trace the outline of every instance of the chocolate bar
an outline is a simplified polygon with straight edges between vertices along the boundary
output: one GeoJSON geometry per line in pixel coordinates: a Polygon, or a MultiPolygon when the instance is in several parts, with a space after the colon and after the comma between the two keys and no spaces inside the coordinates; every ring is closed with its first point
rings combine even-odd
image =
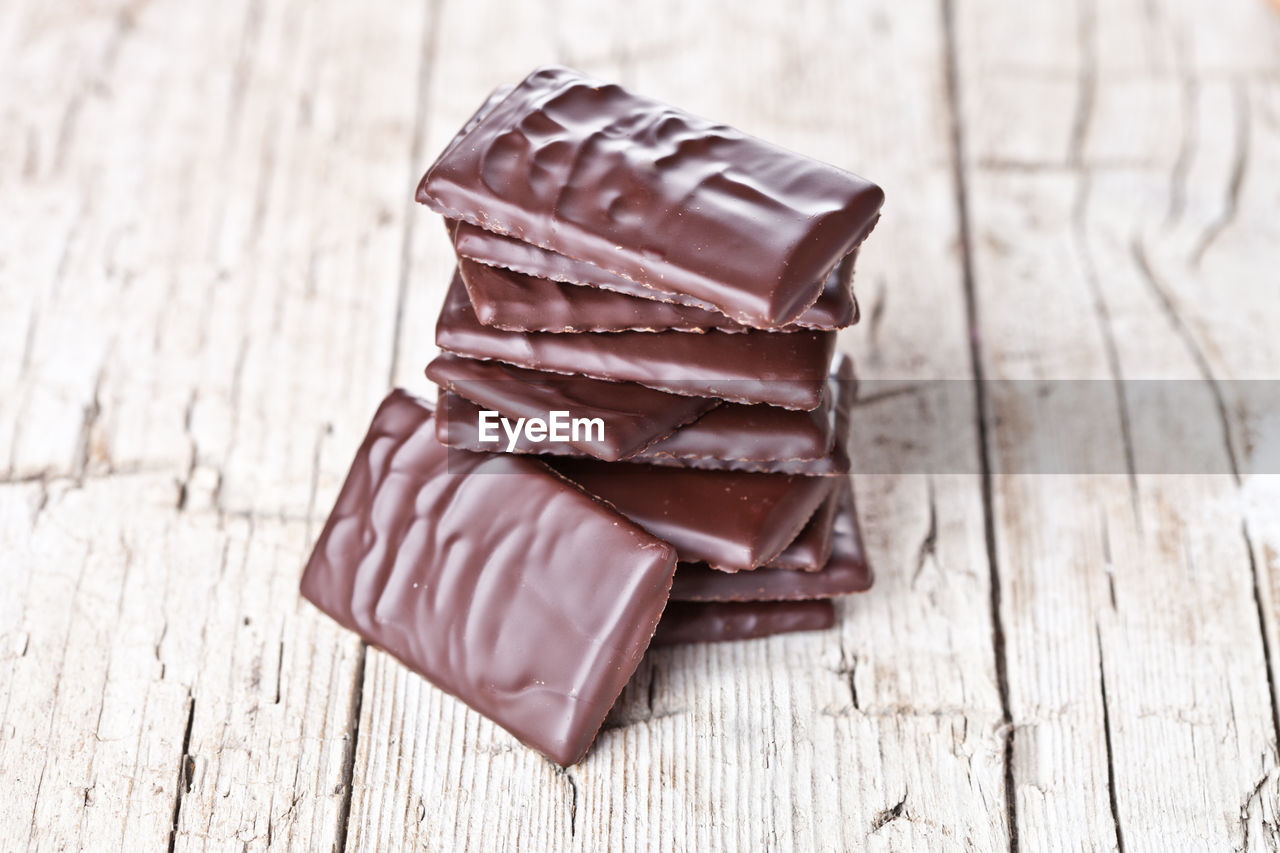
{"type": "Polygon", "coordinates": [[[440,213],[597,266],[649,287],[685,293],[703,300],[736,321],[760,328],[776,328],[790,323],[816,301],[829,274],[867,232],[883,202],[883,192],[876,185],[844,171],[563,68],[543,68],[532,73],[435,162],[420,182],[416,199],[440,213]]]}
{"type": "MultiPolygon", "coordinates": [[[[746,328],[705,304],[684,295],[651,289],[582,262],[462,222],[450,228],[462,277],[480,321],[486,325],[516,331],[602,332],[634,330],[741,331],[746,328]]],[[[788,327],[827,330],[844,328],[858,321],[857,304],[850,287],[857,250],[848,254],[827,279],[818,300],[788,327]]]]}
{"type": "MultiPolygon", "coordinates": [[[[828,476],[848,473],[850,463],[846,448],[850,426],[850,410],[857,390],[850,360],[839,355],[820,407],[808,412],[787,411],[774,407],[726,403],[627,458],[633,461],[669,466],[828,476]]],[[[441,393],[437,429],[441,442],[450,446],[473,451],[492,451],[493,444],[479,441],[480,406],[457,394],[441,393]]],[[[503,383],[502,395],[519,398],[524,405],[537,393],[511,383],[508,364],[445,356],[465,365],[470,384],[465,388],[455,382],[452,386],[467,391],[484,382],[503,383]]],[[[521,370],[518,375],[532,382],[572,381],[576,396],[595,399],[594,384],[606,385],[608,393],[618,393],[618,389],[658,394],[633,383],[613,383],[578,377],[569,380],[557,374],[521,370]]],[[[514,452],[577,455],[578,451],[565,443],[533,442],[520,435],[510,449],[514,452]]],[[[572,398],[556,397],[541,400],[547,411],[574,405],[572,398]]],[[[485,399],[497,399],[491,391],[485,399]]]]}
{"type": "Polygon", "coordinates": [[[682,561],[708,563],[725,571],[750,570],[773,561],[798,535],[818,508],[840,485],[836,478],[656,467],[628,462],[606,463],[594,459],[556,458],[547,460],[552,468],[611,505],[656,536],[674,545],[682,561]]]}
{"type": "MultiPolygon", "coordinates": [[[[614,460],[628,457],[719,405],[718,400],[669,394],[630,383],[617,383],[527,370],[498,362],[485,362],[444,353],[427,365],[426,374],[436,384],[480,405],[467,406],[474,450],[493,451],[509,450],[513,439],[523,452],[552,452],[566,447],[599,459],[614,460]],[[549,420],[553,412],[564,412],[563,440],[532,439],[523,431],[509,433],[516,418],[549,420]],[[503,428],[490,417],[486,435],[497,439],[496,443],[480,441],[481,407],[497,413],[511,421],[503,428]]],[[[447,429],[458,413],[442,410],[436,429],[443,444],[451,444],[447,429]]]]}
{"type": "Polygon", "coordinates": [[[302,594],[324,612],[562,765],[579,761],[648,646],[666,602],[676,560],[673,549],[532,459],[504,454],[451,454],[436,441],[432,411],[427,404],[397,389],[380,406],[307,565],[301,584],[302,594]]]}
{"type": "Polygon", "coordinates": [[[759,602],[671,602],[665,611],[651,645],[657,647],[683,644],[755,639],[782,633],[828,629],[836,623],[833,603],[827,600],[759,602]]]}
{"type": "Polygon", "coordinates": [[[745,327],[714,311],[645,299],[640,299],[593,287],[562,285],[550,280],[492,266],[464,257],[458,257],[458,269],[477,317],[483,325],[514,332],[587,333],[631,331],[646,332],[671,331],[696,333],[705,331],[742,332],[745,327]]]}
{"type": "MultiPolygon", "coordinates": [[[[836,476],[849,473],[850,461],[843,440],[835,444],[826,456],[816,459],[765,461],[708,456],[679,456],[663,451],[663,447],[686,443],[685,431],[710,432],[710,423],[704,427],[699,419],[630,456],[626,460],[661,466],[738,471],[757,473],[783,473],[810,476],[836,476]]],[[[441,389],[437,427],[439,440],[447,446],[475,452],[509,451],[506,434],[500,447],[480,440],[479,429],[481,407],[462,396],[441,389]]],[[[556,442],[533,442],[521,434],[509,452],[571,456],[586,455],[566,443],[556,442]]],[[[808,415],[808,412],[789,412],[771,407],[744,407],[740,408],[762,408],[788,415],[808,415]]],[[[733,445],[728,432],[720,437],[726,447],[733,445]]],[[[724,404],[711,412],[726,408],[736,408],[739,404],[724,404]]],[[[776,436],[780,443],[790,436],[776,436]]],[[[634,387],[632,383],[619,383],[634,387]]]]}
{"type": "Polygon", "coordinates": [[[812,572],[769,567],[763,567],[751,572],[725,573],[701,564],[678,564],[671,592],[671,601],[776,601],[827,598],[864,591],[870,588],[873,578],[866,559],[854,509],[851,490],[846,486],[840,500],[840,510],[836,518],[833,548],[827,564],[820,571],[812,572]]]}
{"type": "Polygon", "coordinates": [[[635,383],[674,394],[716,398],[742,403],[767,404],[795,410],[811,410],[820,405],[837,333],[808,331],[781,333],[751,331],[738,334],[710,331],[703,334],[626,332],[599,334],[515,333],[484,326],[477,318],[456,269],[437,324],[436,341],[441,349],[471,358],[500,361],[529,369],[635,383]]]}

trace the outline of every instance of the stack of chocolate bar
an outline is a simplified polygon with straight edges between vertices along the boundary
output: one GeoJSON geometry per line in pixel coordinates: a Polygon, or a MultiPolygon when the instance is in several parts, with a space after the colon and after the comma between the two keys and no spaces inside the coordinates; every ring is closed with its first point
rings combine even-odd
{"type": "Polygon", "coordinates": [[[395,390],[378,412],[304,574],[302,592],[321,609],[563,765],[580,759],[649,645],[748,638],[832,625],[832,597],[866,590],[871,582],[856,519],[846,451],[854,377],[847,359],[834,359],[836,331],[857,321],[851,278],[856,250],[877,220],[884,193],[862,178],[565,69],[549,67],[494,93],[446,148],[418,186],[417,200],[444,216],[458,260],[435,333],[442,353],[426,369],[440,390],[436,406],[395,390]]]}

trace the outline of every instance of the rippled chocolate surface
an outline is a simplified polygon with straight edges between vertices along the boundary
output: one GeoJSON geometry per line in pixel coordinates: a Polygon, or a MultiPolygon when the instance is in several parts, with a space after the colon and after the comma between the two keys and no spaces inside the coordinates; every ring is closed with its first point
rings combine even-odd
{"type": "Polygon", "coordinates": [[[452,454],[436,441],[431,408],[402,391],[393,391],[379,408],[312,554],[301,583],[302,594],[324,612],[562,765],[579,761],[647,647],[665,604],[675,565],[675,550],[533,460],[508,454],[452,454]]]}
{"type": "Polygon", "coordinates": [[[441,214],[592,264],[648,287],[691,295],[743,324],[766,328],[789,324],[816,301],[828,275],[866,233],[884,201],[881,188],[855,175],[567,69],[551,67],[534,71],[437,160],[420,182],[416,198],[441,214]]]}

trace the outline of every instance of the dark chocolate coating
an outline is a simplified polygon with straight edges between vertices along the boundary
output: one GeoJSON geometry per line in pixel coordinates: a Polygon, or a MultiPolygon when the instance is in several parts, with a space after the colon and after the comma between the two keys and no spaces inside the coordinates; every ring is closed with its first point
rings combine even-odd
{"type": "Polygon", "coordinates": [[[822,570],[814,572],[765,567],[749,572],[725,573],[701,564],[678,564],[671,592],[671,601],[772,601],[822,599],[864,591],[872,586],[873,576],[866,559],[850,488],[846,484],[840,496],[840,510],[837,515],[831,556],[822,570]]]}
{"type": "MultiPolygon", "coordinates": [[[[726,403],[627,458],[631,461],[678,467],[802,474],[810,476],[832,476],[847,473],[850,465],[846,447],[849,435],[849,411],[857,389],[849,359],[839,355],[821,405],[811,412],[794,412],[771,407],[726,403]]],[[[448,446],[475,451],[490,451],[495,448],[478,440],[479,406],[458,394],[442,393],[437,427],[439,439],[448,446]]],[[[506,378],[510,367],[502,363],[453,358],[465,362],[475,382],[488,381],[504,383],[506,396],[525,398],[528,386],[511,385],[506,378]]],[[[578,456],[577,450],[565,444],[536,443],[519,439],[513,452],[578,456]]],[[[643,389],[631,383],[610,383],[578,377],[573,379],[581,396],[591,393],[583,383],[598,383],[616,388],[643,389]]],[[[559,375],[522,371],[531,383],[553,382],[559,375]]],[[[541,402],[559,409],[571,404],[567,399],[552,397],[541,402]]]]}
{"type": "Polygon", "coordinates": [[[535,70],[438,159],[420,182],[416,198],[437,212],[595,265],[646,286],[695,296],[737,321],[762,329],[790,324],[817,300],[827,276],[866,233],[883,203],[883,190],[862,178],[649,99],[560,67],[535,70]]]}
{"type": "Polygon", "coordinates": [[[780,569],[796,571],[814,572],[822,570],[830,559],[834,545],[835,521],[843,501],[845,486],[841,486],[818,508],[797,537],[763,569],[780,569]]]}
{"type": "Polygon", "coordinates": [[[714,311],[645,299],[638,299],[595,287],[568,285],[489,265],[459,255],[458,267],[472,305],[480,322],[486,326],[513,332],[588,333],[629,331],[646,332],[668,331],[697,333],[715,329],[724,332],[742,332],[747,328],[714,311]]]}
{"type": "MultiPolygon", "coordinates": [[[[479,442],[478,419],[479,407],[497,411],[509,418],[547,418],[551,411],[568,411],[573,418],[600,418],[604,423],[603,436],[580,434],[579,439],[563,443],[533,442],[521,436],[519,440],[524,452],[546,452],[548,448],[569,447],[596,458],[614,461],[631,455],[720,404],[713,399],[674,395],[630,383],[619,383],[526,370],[499,362],[485,362],[444,353],[427,365],[426,374],[434,383],[479,405],[470,408],[474,451],[505,451],[508,437],[500,428],[498,445],[479,442]]],[[[453,421],[456,413],[442,410],[437,430],[453,421]]],[[[441,436],[442,443],[451,444],[450,440],[441,436]]]]}
{"type": "Polygon", "coordinates": [[[647,447],[641,458],[651,464],[677,463],[695,467],[710,467],[714,461],[739,463],[730,466],[738,470],[768,470],[811,475],[848,473],[850,463],[847,453],[851,410],[856,394],[856,381],[851,360],[841,353],[835,359],[822,405],[808,413],[781,410],[769,406],[730,404],[720,406],[665,439],[647,447]],[[760,467],[750,463],[766,463],[760,467]]]}
{"type": "Polygon", "coordinates": [[[596,460],[558,457],[548,461],[554,469],[602,499],[652,533],[675,546],[681,561],[706,562],[726,571],[751,570],[776,558],[800,533],[819,506],[838,487],[840,480],[833,478],[660,467],[625,462],[607,463],[596,460]]]}
{"type": "Polygon", "coordinates": [[[562,765],[579,761],[648,646],[667,598],[675,563],[674,550],[535,461],[510,454],[452,454],[436,441],[431,407],[397,389],[380,406],[303,574],[301,593],[324,612],[562,765]]]}
{"type": "MultiPolygon", "coordinates": [[[[726,435],[724,456],[674,456],[657,450],[667,442],[678,437],[684,430],[703,429],[699,420],[678,429],[671,435],[657,441],[622,461],[631,461],[666,467],[758,473],[776,473],[831,477],[849,473],[850,461],[843,441],[836,443],[826,455],[817,459],[787,459],[775,461],[757,461],[734,458],[732,454],[740,452],[757,453],[748,445],[733,445],[726,435]]],[[[460,395],[440,389],[437,435],[442,444],[461,450],[473,452],[494,452],[493,445],[480,442],[478,435],[478,418],[481,407],[460,395]]],[[[512,452],[553,456],[588,456],[565,443],[535,443],[519,437],[512,452]]],[[[794,415],[806,415],[811,413],[785,411],[771,407],[746,407],[763,408],[794,415]]],[[[771,445],[795,436],[775,436],[767,440],[771,445]]],[[[726,408],[738,404],[722,404],[726,408]]],[[[506,451],[505,442],[500,449],[506,451]]]]}
{"type": "MultiPolygon", "coordinates": [[[[485,325],[516,331],[604,332],[613,331],[709,330],[740,331],[747,329],[700,301],[687,296],[648,288],[589,264],[463,223],[458,223],[450,229],[465,284],[479,318],[485,325]]],[[[830,274],[816,303],[783,330],[808,329],[833,330],[850,326],[859,319],[851,282],[857,250],[853,251],[830,274]]]]}
{"type": "Polygon", "coordinates": [[[827,629],[835,624],[834,608],[830,600],[759,602],[671,602],[664,613],[651,645],[657,646],[753,639],[784,633],[827,629]]]}
{"type": "Polygon", "coordinates": [[[436,341],[441,349],[473,358],[495,360],[535,370],[631,382],[675,394],[718,398],[740,403],[767,404],[795,410],[812,410],[820,404],[835,345],[836,333],[807,331],[782,334],[756,331],[734,334],[712,331],[704,334],[623,332],[604,334],[513,333],[485,326],[476,317],[459,274],[455,272],[436,327],[436,341]]]}

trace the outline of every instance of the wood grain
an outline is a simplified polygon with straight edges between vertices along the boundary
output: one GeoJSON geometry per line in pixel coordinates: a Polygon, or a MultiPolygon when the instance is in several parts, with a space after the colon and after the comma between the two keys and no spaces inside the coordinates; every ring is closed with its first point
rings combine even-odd
{"type": "Polygon", "coordinates": [[[1280,18],[1263,1],[1029,4],[976,0],[599,4],[572,0],[333,4],[262,0],[225,3],[10,0],[0,10],[0,101],[0,653],[0,850],[802,850],[1277,849],[1280,789],[1276,750],[1280,577],[1280,477],[1253,473],[1276,417],[1235,381],[1277,379],[1280,18]],[[393,383],[420,391],[451,258],[439,221],[410,200],[419,173],[491,88],[552,60],[577,66],[862,173],[886,186],[890,202],[856,274],[864,321],[840,337],[864,377],[892,383],[945,378],[973,388],[942,403],[887,393],[859,404],[852,451],[869,464],[906,446],[900,424],[947,425],[961,473],[863,475],[854,482],[878,585],[842,606],[835,630],[724,646],[656,650],[646,658],[584,764],[563,771],[316,613],[296,596],[298,572],[376,403],[393,383]],[[1022,437],[1062,416],[1057,379],[1202,378],[1220,476],[1154,475],[1147,461],[1179,414],[1137,409],[1118,397],[1094,453],[1133,464],[1110,475],[1015,475],[1022,437]],[[983,379],[1044,382],[1037,403],[983,379]]]}
{"type": "MultiPolygon", "coordinates": [[[[1253,45],[1275,41],[1276,29],[1263,8],[1237,6],[1213,22],[1190,6],[1139,19],[1135,10],[1090,2],[1019,8],[966,0],[957,7],[958,53],[966,141],[967,191],[980,356],[985,377],[1042,380],[1046,395],[1032,407],[1024,395],[994,395],[988,404],[993,471],[1000,472],[1020,434],[1051,429],[1066,413],[1054,403],[1055,379],[1208,379],[1195,409],[1214,412],[1220,379],[1273,378],[1280,356],[1275,341],[1246,328],[1275,309],[1256,276],[1235,280],[1233,296],[1193,297],[1227,277],[1204,268],[1209,259],[1225,255],[1257,265],[1275,254],[1275,240],[1256,239],[1240,215],[1249,91],[1277,53],[1264,60],[1253,45]],[[1231,312],[1217,317],[1217,334],[1240,336],[1223,350],[1251,350],[1271,366],[1253,373],[1209,360],[1207,327],[1195,328],[1182,312],[1210,302],[1231,312]],[[1033,104],[1057,121],[1019,122],[1016,108],[1033,104]],[[1027,324],[1026,316],[1053,317],[1053,323],[1027,324]],[[1175,296],[1165,277],[1188,289],[1175,296]]],[[[1121,393],[1094,450],[1130,462],[1112,477],[993,475],[991,495],[1013,730],[1010,758],[1015,819],[1020,846],[1121,849],[1274,849],[1277,839],[1276,698],[1266,678],[1276,613],[1257,595],[1269,576],[1253,556],[1233,425],[1198,416],[1197,429],[1211,423],[1217,443],[1216,477],[1163,474],[1154,454],[1177,440],[1178,413],[1132,407],[1121,393]]]]}

